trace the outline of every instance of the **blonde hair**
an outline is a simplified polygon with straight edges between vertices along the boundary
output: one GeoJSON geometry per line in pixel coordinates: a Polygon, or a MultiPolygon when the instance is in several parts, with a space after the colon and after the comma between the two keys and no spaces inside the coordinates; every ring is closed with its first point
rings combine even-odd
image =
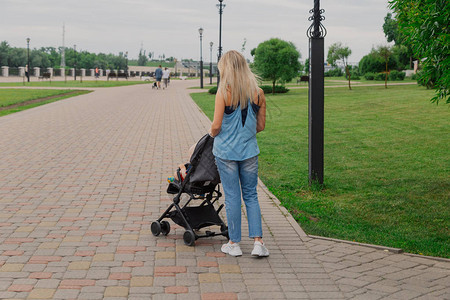
{"type": "Polygon", "coordinates": [[[232,50],[225,53],[220,59],[218,66],[220,74],[220,82],[218,90],[223,96],[226,103],[232,103],[230,104],[235,110],[240,104],[242,109],[243,108],[247,107],[248,99],[253,102],[255,96],[258,92],[258,86],[257,79],[250,69],[243,55],[237,51],[232,50]],[[228,101],[229,92],[232,98],[228,101]]]}

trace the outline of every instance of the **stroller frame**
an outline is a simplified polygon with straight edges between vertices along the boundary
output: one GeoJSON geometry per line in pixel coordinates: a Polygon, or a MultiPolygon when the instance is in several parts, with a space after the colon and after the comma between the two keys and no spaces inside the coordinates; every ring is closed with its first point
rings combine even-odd
{"type": "MultiPolygon", "coordinates": [[[[175,181],[170,183],[167,192],[175,195],[171,204],[159,218],[151,224],[151,231],[154,236],[159,236],[160,234],[167,235],[170,231],[170,223],[162,219],[169,218],[177,224],[186,229],[183,235],[183,240],[186,245],[193,246],[198,238],[210,237],[220,235],[224,236],[229,240],[228,228],[219,215],[219,213],[225,205],[221,204],[216,210],[214,205],[222,195],[220,191],[220,187],[218,183],[211,183],[200,187],[189,180],[196,168],[199,158],[192,161],[191,167],[188,171],[183,181],[175,181]],[[213,225],[220,226],[220,232],[215,232],[207,230],[204,234],[197,234],[199,229],[213,225]],[[189,198],[184,205],[181,205],[181,195],[184,193],[188,194],[189,198]],[[192,200],[200,200],[204,199],[199,206],[189,206],[192,200]]],[[[178,178],[182,178],[179,167],[177,173],[178,178]]]]}

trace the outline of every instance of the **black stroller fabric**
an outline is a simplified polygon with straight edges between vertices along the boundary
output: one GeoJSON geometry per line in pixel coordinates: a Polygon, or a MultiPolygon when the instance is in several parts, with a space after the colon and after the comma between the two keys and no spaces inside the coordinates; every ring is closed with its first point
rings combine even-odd
{"type": "Polygon", "coordinates": [[[215,162],[215,158],[212,152],[214,140],[208,133],[198,141],[196,146],[190,159],[191,169],[185,179],[186,182],[174,182],[170,183],[167,190],[168,194],[177,194],[183,183],[185,192],[191,192],[194,194],[201,194],[213,191],[217,184],[220,183],[220,177],[215,162]]]}
{"type": "MultiPolygon", "coordinates": [[[[222,204],[216,209],[214,205],[222,195],[219,188],[220,178],[215,162],[214,156],[212,152],[214,139],[207,134],[198,141],[190,160],[188,170],[183,181],[176,180],[170,183],[167,189],[168,194],[174,194],[173,203],[166,210],[157,221],[152,223],[151,228],[153,235],[157,236],[161,233],[167,235],[170,231],[170,223],[162,220],[169,217],[172,221],[186,229],[183,238],[186,245],[192,246],[197,238],[208,237],[218,235],[222,235],[228,238],[228,232],[227,227],[220,217],[219,214],[224,205],[222,204]],[[219,232],[206,231],[203,235],[193,232],[212,225],[217,225],[221,227],[219,232]],[[184,193],[189,195],[189,199],[182,207],[180,201],[180,196],[184,193]],[[188,205],[193,200],[201,200],[202,202],[197,206],[188,205]]],[[[178,178],[181,178],[180,169],[178,169],[178,178]]]]}
{"type": "Polygon", "coordinates": [[[190,178],[191,183],[211,181],[209,182],[216,184],[220,183],[220,178],[215,162],[215,158],[212,152],[213,147],[214,139],[207,134],[199,140],[191,157],[190,162],[195,168],[195,171],[190,178]]]}

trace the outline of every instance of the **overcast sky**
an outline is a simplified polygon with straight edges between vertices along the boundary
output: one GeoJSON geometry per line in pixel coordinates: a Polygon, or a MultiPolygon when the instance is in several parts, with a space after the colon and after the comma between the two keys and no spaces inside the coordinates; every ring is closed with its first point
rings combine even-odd
{"type": "MultiPolygon", "coordinates": [[[[0,0],[0,41],[6,41],[13,47],[26,47],[26,38],[31,37],[30,48],[37,48],[48,46],[58,47],[62,45],[63,24],[65,24],[65,47],[72,47],[75,43],[78,49],[96,53],[116,53],[128,51],[130,59],[137,58],[141,45],[147,52],[154,52],[156,58],[163,54],[167,57],[200,59],[200,44],[198,28],[203,27],[203,60],[209,62],[210,58],[210,42],[214,42],[213,51],[213,60],[217,56],[219,35],[219,17],[216,0],[14,0],[0,0]]],[[[250,51],[260,43],[273,37],[293,42],[301,54],[303,62],[308,56],[308,39],[305,32],[311,23],[308,19],[310,10],[313,6],[313,0],[224,0],[224,7],[222,26],[222,45],[224,51],[235,49],[240,51],[246,38],[244,55],[251,60],[250,51]]],[[[323,23],[329,33],[325,38],[325,56],[329,45],[339,41],[348,46],[353,51],[348,61],[357,62],[375,46],[387,43],[382,30],[384,18],[389,11],[387,0],[321,0],[321,6],[325,11],[323,23]]]]}

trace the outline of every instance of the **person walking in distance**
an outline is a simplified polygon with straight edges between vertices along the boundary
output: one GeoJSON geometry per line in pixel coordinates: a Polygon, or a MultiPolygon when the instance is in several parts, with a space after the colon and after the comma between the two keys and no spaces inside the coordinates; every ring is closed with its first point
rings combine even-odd
{"type": "Polygon", "coordinates": [[[221,78],[215,101],[214,119],[211,126],[209,134],[215,138],[213,149],[225,196],[225,203],[229,237],[230,241],[222,246],[221,251],[232,256],[241,256],[242,252],[239,245],[241,238],[241,194],[244,201],[248,217],[249,237],[254,240],[254,247],[251,256],[269,256],[269,252],[262,239],[262,223],[257,191],[258,175],[258,160],[259,148],[257,143],[256,134],[265,129],[266,111],[266,101],[264,93],[258,86],[256,77],[251,71],[244,57],[238,51],[232,50],[224,54],[219,61],[218,66],[221,78]]]}
{"type": "Polygon", "coordinates": [[[170,76],[170,72],[166,66],[164,70],[163,71],[162,76],[164,87],[162,88],[167,88],[168,86],[168,81],[170,76]]]}
{"type": "Polygon", "coordinates": [[[161,88],[161,81],[163,73],[162,68],[161,70],[161,65],[159,65],[159,66],[155,71],[155,76],[158,90],[159,89],[161,88]]]}

